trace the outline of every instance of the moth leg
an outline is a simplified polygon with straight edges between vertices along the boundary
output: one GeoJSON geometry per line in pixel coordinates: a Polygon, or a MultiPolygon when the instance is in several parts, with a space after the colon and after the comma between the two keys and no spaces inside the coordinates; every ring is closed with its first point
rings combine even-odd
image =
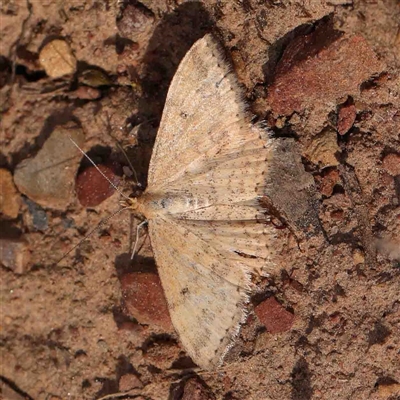
{"type": "Polygon", "coordinates": [[[136,252],[137,246],[138,245],[140,229],[149,222],[146,219],[139,224],[137,225],[136,230],[136,237],[135,242],[131,256],[131,260],[133,259],[136,252]]]}

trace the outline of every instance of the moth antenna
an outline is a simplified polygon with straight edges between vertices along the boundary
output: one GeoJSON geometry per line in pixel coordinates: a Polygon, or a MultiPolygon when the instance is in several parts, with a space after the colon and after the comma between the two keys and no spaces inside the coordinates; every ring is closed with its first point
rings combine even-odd
{"type": "Polygon", "coordinates": [[[136,252],[137,246],[138,245],[139,237],[140,228],[146,224],[147,224],[148,221],[146,220],[137,225],[136,230],[136,237],[134,247],[131,256],[131,260],[133,259],[136,252]]]}
{"type": "Polygon", "coordinates": [[[107,217],[101,220],[96,227],[89,231],[89,233],[85,235],[83,239],[82,239],[75,245],[62,256],[56,263],[56,265],[58,264],[65,258],[74,250],[78,247],[86,240],[90,237],[92,236],[92,234],[98,230],[106,223],[112,218],[120,213],[125,210],[127,210],[131,207],[124,207],[116,211],[107,217]]]}
{"type": "Polygon", "coordinates": [[[90,162],[96,169],[108,182],[119,194],[127,200],[129,200],[129,196],[125,195],[122,191],[121,192],[118,188],[100,169],[95,163],[87,154],[87,153],[83,151],[77,143],[69,136],[69,138],[71,141],[77,148],[90,162]]]}
{"type": "Polygon", "coordinates": [[[135,183],[137,187],[141,187],[142,185],[139,183],[138,178],[136,171],[128,157],[125,151],[119,142],[114,138],[113,138],[116,142],[116,144],[118,148],[122,153],[127,162],[128,163],[131,170],[133,172],[135,183]]]}

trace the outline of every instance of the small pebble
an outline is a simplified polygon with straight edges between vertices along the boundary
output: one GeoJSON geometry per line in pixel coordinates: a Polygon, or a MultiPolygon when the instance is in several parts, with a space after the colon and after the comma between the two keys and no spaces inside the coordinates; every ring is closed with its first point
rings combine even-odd
{"type": "Polygon", "coordinates": [[[195,378],[190,378],[185,384],[183,393],[182,400],[214,400],[215,396],[201,383],[195,378]]]}
{"type": "Polygon", "coordinates": [[[378,251],[379,252],[385,256],[392,260],[400,261],[400,237],[391,238],[387,237],[387,238],[378,239],[376,242],[376,246],[378,251]]]}
{"type": "Polygon", "coordinates": [[[19,212],[21,204],[21,200],[20,196],[15,187],[11,173],[8,170],[0,168],[0,213],[4,215],[7,218],[14,219],[18,217],[19,212]]]}
{"type": "Polygon", "coordinates": [[[28,270],[28,266],[30,259],[30,254],[28,248],[28,244],[24,240],[18,239],[0,239],[0,261],[3,266],[7,268],[12,270],[15,274],[22,274],[28,270]]]}
{"type": "Polygon", "coordinates": [[[170,368],[175,361],[179,358],[182,352],[182,348],[180,346],[175,340],[166,338],[164,340],[163,338],[157,339],[157,338],[153,341],[147,342],[143,354],[148,363],[162,370],[166,370],[170,368]]]}
{"type": "Polygon", "coordinates": [[[73,93],[76,97],[77,98],[83,100],[95,100],[100,98],[101,97],[101,93],[98,89],[87,86],[79,86],[75,92],[73,93]]]}
{"type": "Polygon", "coordinates": [[[395,176],[400,175],[400,155],[396,153],[390,153],[384,157],[382,164],[383,167],[390,175],[395,176]]]}
{"type": "MultiPolygon", "coordinates": [[[[94,166],[90,166],[77,176],[75,189],[79,202],[85,207],[95,207],[115,193],[115,190],[112,186],[101,174],[94,166]]],[[[96,166],[114,183],[117,187],[121,179],[115,174],[114,169],[106,165],[100,164],[96,166]]]]}
{"type": "Polygon", "coordinates": [[[348,105],[343,105],[339,110],[337,128],[339,134],[342,135],[346,134],[350,129],[353,125],[355,121],[357,113],[356,112],[356,108],[354,104],[346,104],[348,105]]]}
{"type": "Polygon", "coordinates": [[[52,78],[57,78],[66,75],[75,73],[76,69],[77,62],[67,42],[63,40],[56,39],[48,43],[44,46],[40,52],[39,59],[41,64],[45,70],[47,75],[52,78]]]}
{"type": "Polygon", "coordinates": [[[22,161],[16,168],[14,175],[14,181],[19,191],[40,205],[46,207],[63,210],[70,204],[73,199],[74,193],[73,189],[75,177],[79,164],[82,155],[69,138],[71,137],[80,147],[83,147],[84,141],[84,134],[82,129],[73,124],[69,124],[56,127],[37,154],[33,157],[22,161]]]}
{"type": "Polygon", "coordinates": [[[281,118],[277,118],[275,123],[275,127],[279,129],[282,129],[285,125],[286,121],[286,117],[279,117],[281,118]]]}
{"type": "Polygon", "coordinates": [[[357,249],[356,248],[353,252],[353,260],[355,265],[363,264],[365,262],[365,258],[364,254],[361,250],[357,249]]]}
{"type": "Polygon", "coordinates": [[[331,196],[333,192],[334,187],[339,181],[340,183],[340,178],[339,171],[335,169],[329,171],[322,177],[321,177],[319,185],[320,191],[321,193],[327,197],[331,196]]]}
{"type": "Polygon", "coordinates": [[[145,12],[144,9],[131,4],[128,4],[124,9],[121,17],[117,21],[117,27],[122,36],[129,38],[133,37],[137,38],[137,33],[143,33],[147,31],[151,28],[154,23],[154,15],[150,12],[145,12]]]}
{"type": "Polygon", "coordinates": [[[271,333],[278,333],[288,331],[292,327],[295,316],[290,312],[285,309],[274,297],[271,297],[265,300],[255,307],[255,312],[260,321],[267,329],[271,333]]]}
{"type": "Polygon", "coordinates": [[[109,348],[107,342],[101,339],[99,340],[98,340],[97,344],[101,350],[102,351],[105,353],[108,352],[109,348]]]}
{"type": "Polygon", "coordinates": [[[44,209],[34,202],[27,198],[24,198],[24,203],[27,205],[30,218],[28,224],[33,226],[34,229],[38,231],[44,231],[48,229],[48,220],[46,212],[44,209]]]}
{"type": "Polygon", "coordinates": [[[122,376],[121,377],[119,381],[119,391],[124,392],[137,388],[142,388],[143,386],[142,382],[140,380],[136,375],[132,374],[126,374],[122,376]]]}
{"type": "Polygon", "coordinates": [[[399,399],[400,397],[400,383],[394,381],[387,384],[380,384],[377,386],[376,393],[379,399],[387,400],[394,399],[399,399]]]}
{"type": "Polygon", "coordinates": [[[336,157],[336,153],[340,153],[340,149],[337,143],[337,137],[336,132],[330,129],[325,129],[318,135],[314,138],[311,144],[307,150],[307,155],[314,164],[319,165],[323,168],[331,166],[337,166],[339,163],[336,157]]]}
{"type": "Polygon", "coordinates": [[[173,330],[172,323],[170,318],[167,304],[162,286],[158,275],[153,273],[146,273],[136,272],[123,275],[121,279],[121,286],[123,298],[123,305],[129,315],[137,319],[139,323],[143,324],[156,325],[169,331],[173,330]]]}

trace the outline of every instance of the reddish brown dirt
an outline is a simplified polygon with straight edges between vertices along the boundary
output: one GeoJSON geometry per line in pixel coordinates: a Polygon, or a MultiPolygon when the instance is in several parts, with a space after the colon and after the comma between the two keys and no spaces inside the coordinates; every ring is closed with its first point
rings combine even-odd
{"type": "MultiPolygon", "coordinates": [[[[15,175],[21,161],[37,156],[50,135],[61,126],[84,131],[84,149],[100,164],[118,166],[113,173],[122,177],[122,166],[128,165],[119,149],[123,147],[138,173],[139,181],[146,182],[146,173],[168,86],[180,60],[195,41],[207,32],[214,32],[224,46],[257,118],[266,121],[276,136],[293,138],[307,173],[313,178],[318,196],[312,207],[318,215],[319,235],[306,235],[300,227],[286,231],[280,275],[260,282],[238,340],[219,369],[209,372],[199,371],[186,356],[166,316],[159,312],[166,309],[158,287],[158,281],[150,244],[145,241],[133,263],[129,260],[132,243],[129,213],[123,213],[108,221],[78,248],[72,248],[106,216],[118,209],[118,193],[90,208],[82,206],[73,190],[65,201],[69,205],[61,209],[49,197],[41,207],[29,193],[15,192],[9,172],[2,171],[0,236],[1,256],[1,391],[4,399],[96,399],[122,391],[135,399],[253,399],[272,400],[351,399],[400,399],[400,29],[400,6],[398,1],[298,1],[214,0],[199,2],[177,0],[113,1],[80,0],[75,2],[8,0],[0,3],[1,43],[0,74],[1,129],[0,167],[15,175]],[[48,78],[40,62],[41,48],[54,38],[66,40],[77,61],[76,73],[58,78],[48,78]]],[[[54,173],[46,185],[70,186],[54,173]]],[[[284,205],[278,203],[276,219],[278,230],[284,205]]],[[[88,166],[82,158],[79,171],[75,162],[72,177],[88,166]]]]}

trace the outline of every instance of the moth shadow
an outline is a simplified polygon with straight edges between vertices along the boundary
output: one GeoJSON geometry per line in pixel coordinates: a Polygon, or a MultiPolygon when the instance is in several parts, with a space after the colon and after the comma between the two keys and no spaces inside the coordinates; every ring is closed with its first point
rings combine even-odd
{"type": "Polygon", "coordinates": [[[157,269],[154,258],[150,257],[143,257],[137,254],[135,256],[132,260],[130,253],[124,253],[117,256],[114,263],[116,271],[118,278],[120,278],[125,274],[137,272],[150,273],[158,274],[157,269]]]}
{"type": "Polygon", "coordinates": [[[125,375],[132,375],[139,379],[140,375],[138,371],[134,368],[132,364],[130,363],[129,358],[124,355],[118,356],[115,368],[115,378],[102,378],[98,377],[97,381],[102,384],[101,388],[96,394],[96,399],[103,396],[107,397],[119,392],[119,383],[121,378],[125,375]]]}
{"type": "Polygon", "coordinates": [[[141,82],[143,94],[139,100],[138,113],[132,116],[131,123],[134,127],[140,124],[137,136],[138,146],[128,155],[133,159],[142,158],[140,174],[145,182],[147,179],[147,172],[151,156],[151,152],[157,132],[169,86],[180,62],[193,44],[211,30],[212,22],[209,14],[201,2],[193,1],[181,5],[168,15],[160,22],[155,30],[146,50],[143,60],[144,67],[141,82]]]}

